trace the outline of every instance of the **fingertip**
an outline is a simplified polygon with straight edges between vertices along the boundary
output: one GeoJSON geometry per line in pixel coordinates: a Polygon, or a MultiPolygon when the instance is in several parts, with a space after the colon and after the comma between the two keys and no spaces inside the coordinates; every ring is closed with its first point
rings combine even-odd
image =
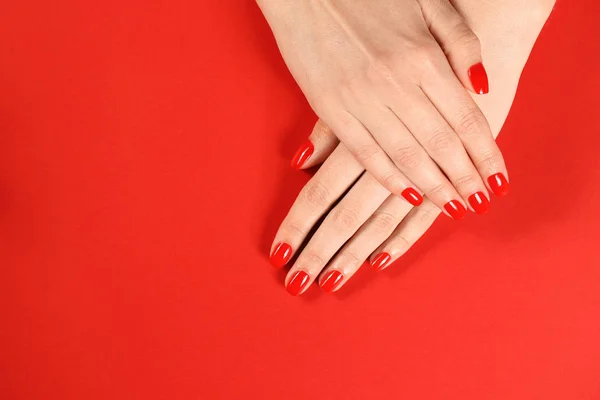
{"type": "Polygon", "coordinates": [[[283,268],[287,264],[291,258],[293,252],[291,246],[284,242],[282,242],[277,244],[270,256],[270,262],[273,267],[279,269],[283,268]]]}
{"type": "Polygon", "coordinates": [[[468,75],[474,92],[481,95],[489,93],[489,81],[487,73],[485,68],[482,62],[479,62],[470,67],[468,71],[468,75]]]}
{"type": "Polygon", "coordinates": [[[390,263],[391,259],[391,255],[389,253],[385,252],[381,252],[371,260],[370,264],[372,268],[376,271],[381,271],[388,267],[390,263]]]}
{"type": "Polygon", "coordinates": [[[344,279],[344,275],[339,271],[333,270],[328,272],[325,276],[320,282],[319,284],[322,290],[326,292],[331,293],[337,290],[341,285],[344,279]]]}
{"type": "Polygon", "coordinates": [[[305,165],[312,156],[314,152],[314,147],[313,143],[309,140],[308,140],[300,146],[294,155],[291,161],[290,165],[293,169],[298,170],[303,169],[305,165]]]}
{"type": "Polygon", "coordinates": [[[413,188],[408,188],[401,192],[403,198],[407,201],[412,205],[416,207],[420,206],[423,203],[424,199],[422,195],[413,188]]]}
{"type": "Polygon", "coordinates": [[[286,289],[289,294],[293,296],[297,296],[304,292],[307,287],[310,280],[309,274],[304,271],[297,271],[292,277],[286,285],[286,289]]]}

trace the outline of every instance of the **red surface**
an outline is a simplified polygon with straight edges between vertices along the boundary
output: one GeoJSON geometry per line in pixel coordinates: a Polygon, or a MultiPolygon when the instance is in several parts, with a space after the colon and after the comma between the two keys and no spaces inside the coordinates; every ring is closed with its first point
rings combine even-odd
{"type": "Polygon", "coordinates": [[[599,133],[600,44],[599,3],[593,0],[563,2],[539,42],[526,69],[518,97],[500,141],[511,172],[511,195],[494,202],[486,217],[471,215],[459,223],[442,217],[410,254],[381,274],[364,267],[338,294],[325,293],[315,285],[299,298],[288,295],[283,285],[284,273],[269,266],[269,249],[275,230],[308,175],[289,168],[290,158],[311,131],[314,116],[286,71],[265,23],[252,0],[46,1],[3,1],[0,10],[0,398],[5,399],[512,399],[600,399],[600,200],[599,133]]]}

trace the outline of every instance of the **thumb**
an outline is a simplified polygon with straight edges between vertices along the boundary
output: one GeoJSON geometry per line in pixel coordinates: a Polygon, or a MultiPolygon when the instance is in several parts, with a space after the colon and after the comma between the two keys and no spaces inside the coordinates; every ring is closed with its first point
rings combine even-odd
{"type": "Polygon", "coordinates": [[[423,15],[431,33],[445,53],[449,63],[463,86],[477,94],[485,94],[489,92],[489,84],[487,74],[482,62],[481,45],[479,39],[461,15],[448,0],[420,0],[423,15]]]}
{"type": "Polygon", "coordinates": [[[334,150],[338,144],[339,141],[333,132],[320,119],[316,124],[308,140],[302,145],[299,148],[292,159],[291,164],[292,168],[299,170],[309,168],[322,163],[334,150]]]}

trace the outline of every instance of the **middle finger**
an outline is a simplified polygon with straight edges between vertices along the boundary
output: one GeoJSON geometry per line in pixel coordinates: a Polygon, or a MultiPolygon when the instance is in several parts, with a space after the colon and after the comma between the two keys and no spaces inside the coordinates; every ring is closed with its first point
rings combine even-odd
{"type": "Polygon", "coordinates": [[[344,244],[378,208],[390,194],[371,174],[364,174],[352,188],[330,212],[310,240],[290,270],[286,278],[286,287],[288,292],[293,295],[299,295],[306,290],[333,256],[344,244]]]}

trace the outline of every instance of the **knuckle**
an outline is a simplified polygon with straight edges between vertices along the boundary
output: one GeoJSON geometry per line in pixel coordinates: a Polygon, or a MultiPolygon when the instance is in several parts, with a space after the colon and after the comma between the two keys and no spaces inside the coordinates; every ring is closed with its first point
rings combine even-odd
{"type": "Polygon", "coordinates": [[[457,144],[457,138],[454,133],[447,130],[435,130],[429,134],[429,138],[427,141],[428,147],[430,151],[437,152],[442,152],[447,150],[453,147],[457,144]]]}
{"type": "Polygon", "coordinates": [[[444,191],[445,189],[445,185],[443,184],[439,184],[437,185],[436,185],[426,191],[425,192],[426,196],[430,198],[433,198],[444,191]]]}
{"type": "Polygon", "coordinates": [[[420,207],[418,211],[420,220],[424,225],[428,226],[433,223],[440,213],[440,210],[436,208],[430,207],[420,207]]]}
{"type": "Polygon", "coordinates": [[[397,166],[401,168],[408,169],[413,169],[420,166],[422,163],[422,157],[420,157],[419,152],[416,147],[412,146],[406,147],[401,147],[394,150],[392,157],[397,166]]]}
{"type": "Polygon", "coordinates": [[[360,265],[365,261],[365,257],[361,257],[354,251],[349,249],[344,252],[342,257],[343,257],[345,267],[348,268],[348,266],[353,267],[359,266],[360,265]]]}
{"type": "Polygon", "coordinates": [[[471,51],[480,51],[480,42],[478,36],[462,21],[456,25],[454,29],[454,33],[452,41],[452,44],[457,45],[468,48],[471,51]]]}
{"type": "Polygon", "coordinates": [[[353,103],[357,101],[361,101],[364,96],[365,91],[363,87],[364,85],[362,78],[363,77],[359,78],[354,76],[345,76],[340,79],[338,86],[338,91],[342,100],[348,103],[353,103]]]}
{"type": "Polygon", "coordinates": [[[381,182],[386,189],[390,192],[394,192],[398,189],[402,187],[401,182],[402,184],[402,177],[399,173],[395,171],[391,171],[385,175],[381,181],[381,182]]]}
{"type": "Polygon", "coordinates": [[[429,40],[424,40],[412,49],[413,55],[420,61],[425,61],[434,59],[436,57],[437,51],[436,51],[439,45],[433,41],[429,40]]]}
{"type": "Polygon", "coordinates": [[[383,233],[389,232],[393,230],[397,224],[397,219],[393,214],[386,212],[378,211],[373,214],[373,224],[377,231],[383,233]]]}
{"type": "Polygon", "coordinates": [[[405,253],[409,250],[412,245],[410,241],[401,233],[398,233],[394,238],[394,245],[396,248],[399,254],[401,255],[405,253]]]}
{"type": "Polygon", "coordinates": [[[367,75],[371,81],[377,81],[390,82],[394,80],[394,76],[393,67],[397,62],[394,55],[389,54],[385,54],[378,57],[372,62],[370,63],[368,68],[367,75]]]}
{"type": "Polygon", "coordinates": [[[487,123],[484,117],[478,108],[470,107],[462,112],[459,118],[457,126],[457,132],[466,138],[469,138],[485,132],[487,127],[487,123]]]}
{"type": "Polygon", "coordinates": [[[380,154],[380,147],[375,144],[370,145],[364,145],[357,148],[353,153],[355,157],[361,164],[369,161],[380,154]]]}
{"type": "Polygon", "coordinates": [[[437,71],[439,66],[440,58],[440,54],[441,50],[437,42],[433,41],[426,40],[417,46],[412,50],[412,58],[416,64],[416,67],[423,71],[437,71]]]}
{"type": "Polygon", "coordinates": [[[355,211],[345,207],[336,207],[332,213],[332,222],[337,229],[343,232],[354,232],[358,228],[359,222],[358,214],[355,211]]]}
{"type": "Polygon", "coordinates": [[[328,188],[324,184],[317,180],[307,184],[303,191],[303,199],[306,204],[313,208],[323,208],[328,206],[330,197],[328,188]]]}
{"type": "Polygon", "coordinates": [[[503,164],[501,155],[491,154],[489,155],[484,155],[481,160],[477,164],[477,168],[487,170],[495,171],[499,170],[502,164],[503,164]]]}
{"type": "Polygon", "coordinates": [[[326,262],[325,258],[316,252],[312,251],[313,252],[304,253],[301,255],[302,259],[301,261],[303,265],[307,266],[308,269],[317,268],[325,265],[327,263],[326,262]]]}
{"type": "Polygon", "coordinates": [[[295,236],[302,237],[306,236],[307,232],[307,229],[305,228],[300,224],[296,221],[291,221],[286,225],[285,229],[287,230],[295,236]]]}
{"type": "Polygon", "coordinates": [[[470,188],[475,187],[479,180],[476,176],[472,174],[468,174],[459,178],[454,181],[456,187],[465,187],[470,188]]]}

